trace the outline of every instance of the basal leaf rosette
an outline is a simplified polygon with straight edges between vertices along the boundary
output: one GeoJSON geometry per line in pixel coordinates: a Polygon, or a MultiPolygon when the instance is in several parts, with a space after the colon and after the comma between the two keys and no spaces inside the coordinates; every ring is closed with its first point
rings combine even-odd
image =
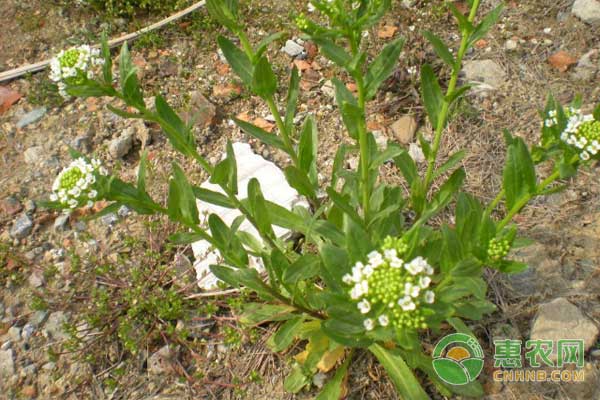
{"type": "MultiPolygon", "coordinates": [[[[565,128],[561,131],[560,136],[561,141],[575,149],[582,161],[587,161],[591,159],[600,159],[600,121],[596,120],[592,114],[583,114],[581,110],[573,107],[569,107],[564,110],[564,114],[567,119],[565,128]]],[[[551,128],[559,124],[558,110],[550,110],[544,122],[545,128],[551,128]]]]}
{"type": "Polygon", "coordinates": [[[344,283],[350,286],[349,293],[352,300],[356,301],[356,306],[365,317],[363,322],[365,330],[370,331],[379,326],[392,328],[397,331],[423,329],[428,327],[426,321],[429,311],[426,306],[433,304],[435,300],[434,291],[430,289],[434,270],[424,257],[418,256],[409,260],[403,259],[409,246],[401,239],[387,237],[380,251],[376,250],[368,254],[366,263],[358,262],[353,266],[351,273],[344,275],[343,279],[344,283]]]}
{"type": "Polygon", "coordinates": [[[51,201],[59,203],[64,209],[73,209],[85,206],[91,207],[99,197],[97,181],[100,176],[106,176],[107,172],[101,165],[99,161],[95,159],[88,161],[82,157],[75,160],[67,167],[62,170],[54,181],[50,198],[51,201]]]}
{"type": "Polygon", "coordinates": [[[66,99],[70,97],[66,90],[69,85],[80,85],[93,78],[95,74],[96,67],[104,63],[104,59],[100,57],[100,50],[92,48],[88,45],[82,45],[59,52],[50,62],[51,71],[50,74],[50,79],[55,82],[58,86],[60,94],[66,99]]]}

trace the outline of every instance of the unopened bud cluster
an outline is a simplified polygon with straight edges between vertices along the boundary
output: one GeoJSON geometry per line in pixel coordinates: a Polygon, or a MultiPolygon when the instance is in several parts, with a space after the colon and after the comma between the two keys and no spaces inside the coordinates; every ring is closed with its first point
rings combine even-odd
{"type": "Polygon", "coordinates": [[[94,49],[87,45],[83,45],[66,50],[61,50],[50,62],[51,71],[50,76],[51,80],[57,83],[61,95],[65,98],[69,98],[66,89],[68,85],[78,85],[83,83],[94,76],[94,67],[103,64],[104,60],[100,57],[100,53],[98,49],[94,49]]]}
{"type": "Polygon", "coordinates": [[[491,239],[488,245],[488,254],[489,258],[495,261],[499,261],[506,257],[511,248],[511,245],[508,240],[504,239],[491,239]]]}
{"type": "Polygon", "coordinates": [[[98,192],[96,188],[97,175],[107,175],[106,170],[101,166],[99,161],[94,159],[88,162],[83,158],[79,158],[62,170],[54,181],[52,189],[53,192],[50,197],[51,201],[60,202],[65,208],[72,209],[84,206],[91,207],[98,196],[98,192]]]}
{"type": "Polygon", "coordinates": [[[373,330],[377,325],[384,327],[390,326],[396,329],[424,329],[428,326],[425,321],[425,315],[422,305],[434,303],[435,295],[429,288],[434,270],[423,257],[417,257],[408,262],[402,259],[408,248],[407,244],[401,239],[387,237],[380,251],[374,251],[368,254],[368,263],[357,262],[352,269],[352,273],[344,275],[343,282],[352,287],[349,292],[351,298],[357,302],[357,307],[361,313],[365,315],[364,326],[367,331],[373,330]]]}

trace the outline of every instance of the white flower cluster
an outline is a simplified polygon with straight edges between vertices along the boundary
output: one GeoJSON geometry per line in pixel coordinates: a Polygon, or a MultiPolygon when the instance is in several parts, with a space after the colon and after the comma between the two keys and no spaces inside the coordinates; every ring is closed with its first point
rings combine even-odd
{"type": "MultiPolygon", "coordinates": [[[[579,109],[569,108],[567,114],[569,118],[566,127],[561,134],[561,140],[570,145],[575,147],[580,150],[580,159],[586,161],[600,152],[600,122],[594,120],[593,115],[584,115],[579,109]]],[[[555,113],[557,111],[550,111],[555,113]]]]}
{"type": "Polygon", "coordinates": [[[60,172],[53,184],[52,189],[53,192],[50,197],[51,201],[59,202],[67,208],[72,209],[85,205],[91,207],[98,196],[98,192],[95,188],[96,178],[96,174],[101,175],[107,175],[107,171],[101,166],[99,161],[94,159],[89,163],[83,158],[78,158],[60,172]]]}
{"type": "Polygon", "coordinates": [[[365,330],[372,330],[378,322],[383,328],[391,324],[397,328],[408,327],[420,328],[425,326],[424,319],[419,306],[424,303],[430,304],[434,302],[435,296],[434,292],[428,289],[432,281],[431,276],[435,271],[422,256],[417,257],[407,263],[399,257],[396,249],[383,249],[383,254],[378,251],[371,252],[368,256],[368,261],[366,265],[361,262],[357,262],[352,269],[351,273],[343,276],[343,282],[352,286],[350,293],[351,298],[358,301],[357,307],[362,314],[371,314],[364,321],[365,330]]]}
{"type": "Polygon", "coordinates": [[[92,79],[94,75],[94,67],[103,64],[104,60],[100,57],[100,53],[98,49],[94,49],[87,45],[83,45],[66,50],[60,51],[50,62],[51,71],[50,74],[50,79],[57,83],[61,95],[65,98],[70,98],[66,91],[67,85],[72,84],[77,84],[81,83],[87,79],[92,79]]]}

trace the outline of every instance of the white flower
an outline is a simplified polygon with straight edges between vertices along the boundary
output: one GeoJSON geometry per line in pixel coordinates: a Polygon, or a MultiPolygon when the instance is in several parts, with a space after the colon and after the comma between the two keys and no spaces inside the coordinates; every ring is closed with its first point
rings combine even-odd
{"type": "Polygon", "coordinates": [[[364,266],[361,262],[357,262],[353,268],[352,269],[352,280],[357,283],[361,281],[362,279],[364,266]]]}
{"type": "Polygon", "coordinates": [[[402,268],[404,264],[404,262],[403,260],[396,257],[389,262],[390,267],[397,269],[402,268]]]}
{"type": "Polygon", "coordinates": [[[433,291],[426,291],[425,294],[425,301],[430,304],[432,304],[433,303],[435,299],[435,295],[433,291]]]}
{"type": "Polygon", "coordinates": [[[368,300],[364,299],[362,301],[357,304],[358,308],[362,314],[366,314],[371,310],[371,306],[368,300]]]}
{"type": "Polygon", "coordinates": [[[368,254],[369,263],[371,264],[373,268],[377,268],[380,265],[384,263],[383,257],[382,257],[381,253],[380,253],[376,251],[372,251],[372,252],[368,254]]]}
{"type": "Polygon", "coordinates": [[[370,331],[374,329],[374,323],[372,319],[365,319],[363,323],[364,326],[367,331],[370,331]]]}
{"type": "Polygon", "coordinates": [[[351,284],[353,282],[352,275],[348,274],[346,274],[342,277],[342,281],[346,284],[351,284]]]}
{"type": "Polygon", "coordinates": [[[95,190],[91,190],[88,195],[89,198],[92,199],[96,198],[98,194],[99,193],[95,190]]]}
{"type": "Polygon", "coordinates": [[[590,154],[588,152],[584,151],[582,153],[581,151],[580,158],[584,161],[586,161],[590,159],[590,154]]]}
{"type": "Polygon", "coordinates": [[[431,278],[427,276],[421,276],[419,279],[419,286],[423,289],[428,288],[431,282],[431,278]]]}
{"type": "Polygon", "coordinates": [[[379,324],[384,327],[388,325],[389,323],[389,318],[384,314],[380,316],[379,315],[378,320],[379,324]]]}
{"type": "Polygon", "coordinates": [[[350,295],[351,299],[356,300],[363,296],[361,285],[360,284],[356,284],[352,289],[350,293],[350,295]]]}
{"type": "Polygon", "coordinates": [[[397,259],[397,253],[396,249],[387,249],[389,250],[385,250],[384,253],[385,258],[389,261],[393,261],[393,260],[397,259]]]}
{"type": "Polygon", "coordinates": [[[374,270],[373,266],[371,264],[367,264],[364,269],[363,272],[364,276],[369,277],[373,274],[374,270]]]}
{"type": "Polygon", "coordinates": [[[420,292],[420,287],[416,285],[412,285],[412,284],[407,282],[405,285],[405,289],[404,292],[405,296],[418,297],[418,296],[420,292]]]}

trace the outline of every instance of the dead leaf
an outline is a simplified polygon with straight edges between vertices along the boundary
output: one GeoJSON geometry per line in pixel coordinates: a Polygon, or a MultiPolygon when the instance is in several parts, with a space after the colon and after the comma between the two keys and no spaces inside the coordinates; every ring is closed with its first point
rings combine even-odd
{"type": "Polygon", "coordinates": [[[461,1],[456,1],[458,2],[454,2],[454,6],[463,14],[469,13],[470,9],[466,2],[461,1]]]}
{"type": "Polygon", "coordinates": [[[311,68],[311,64],[304,60],[294,60],[294,64],[299,71],[303,71],[307,70],[311,68]]]}
{"type": "Polygon", "coordinates": [[[232,83],[222,85],[215,85],[213,88],[213,96],[222,98],[226,98],[231,97],[235,95],[240,95],[242,91],[242,87],[232,83]]]}
{"type": "Polygon", "coordinates": [[[561,72],[566,72],[569,68],[571,66],[577,63],[578,60],[565,51],[559,51],[549,57],[548,60],[550,64],[561,72]]]}
{"type": "Polygon", "coordinates": [[[347,89],[354,93],[358,92],[357,91],[357,87],[355,83],[351,82],[346,84],[347,89]]]}
{"type": "Polygon", "coordinates": [[[476,41],[474,45],[475,47],[479,49],[483,49],[483,48],[487,47],[488,43],[488,41],[484,39],[479,39],[481,40],[476,41]]]}
{"type": "Polygon", "coordinates": [[[379,29],[377,36],[381,39],[388,39],[393,37],[394,35],[398,30],[399,29],[395,26],[391,25],[386,25],[379,29]]]}
{"type": "Polygon", "coordinates": [[[227,75],[230,71],[230,66],[227,64],[223,63],[219,63],[216,65],[216,69],[219,75],[224,76],[222,75],[227,75]]]}
{"type": "Polygon", "coordinates": [[[273,129],[275,125],[272,123],[260,117],[259,117],[255,119],[254,118],[253,124],[258,127],[270,133],[273,129]]]}
{"type": "Polygon", "coordinates": [[[343,346],[339,346],[333,350],[327,352],[323,355],[321,359],[317,365],[317,367],[321,372],[326,373],[333,369],[336,365],[338,361],[339,361],[344,357],[345,353],[343,346]]]}
{"type": "Polygon", "coordinates": [[[297,362],[301,364],[304,364],[308,356],[309,352],[308,353],[307,349],[296,355],[294,357],[297,362]]]}
{"type": "Polygon", "coordinates": [[[248,111],[244,111],[236,116],[236,118],[245,122],[249,122],[250,120],[249,112],[248,111]]]}
{"type": "Polygon", "coordinates": [[[19,93],[7,87],[0,86],[0,114],[5,112],[15,103],[22,97],[19,93]]]}
{"type": "Polygon", "coordinates": [[[308,59],[313,59],[317,56],[318,52],[318,48],[316,44],[315,43],[311,41],[307,41],[306,43],[305,41],[304,47],[306,51],[308,59]]]}
{"type": "Polygon", "coordinates": [[[97,213],[101,211],[109,205],[108,201],[103,200],[97,202],[93,205],[92,209],[94,213],[97,213]]]}

